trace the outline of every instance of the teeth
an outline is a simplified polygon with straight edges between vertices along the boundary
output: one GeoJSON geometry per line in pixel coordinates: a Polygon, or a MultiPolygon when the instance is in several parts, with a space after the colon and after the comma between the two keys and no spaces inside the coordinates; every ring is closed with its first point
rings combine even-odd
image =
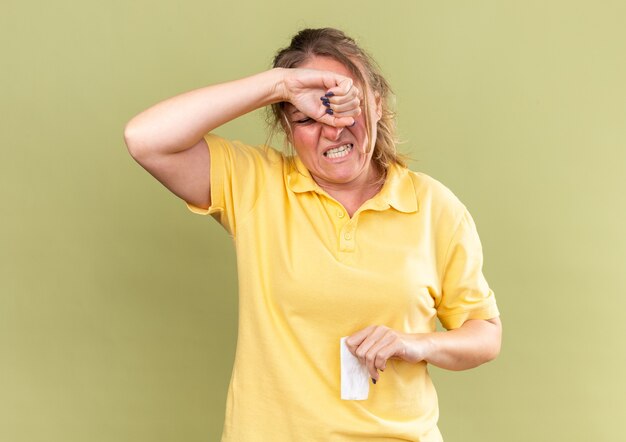
{"type": "Polygon", "coordinates": [[[345,156],[349,153],[353,146],[352,144],[347,144],[331,149],[324,153],[325,156],[329,158],[339,158],[345,156]]]}

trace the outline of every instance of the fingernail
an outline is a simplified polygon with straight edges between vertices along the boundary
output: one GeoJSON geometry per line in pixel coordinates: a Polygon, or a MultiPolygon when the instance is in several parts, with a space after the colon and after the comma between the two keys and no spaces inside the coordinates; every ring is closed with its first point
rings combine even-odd
{"type": "Polygon", "coordinates": [[[354,120],[353,124],[352,124],[348,127],[354,127],[356,124],[356,120],[354,120]]]}
{"type": "Polygon", "coordinates": [[[320,100],[323,102],[329,102],[329,98],[328,98],[324,96],[320,97],[320,100]]]}
{"type": "Polygon", "coordinates": [[[334,95],[334,93],[332,92],[327,92],[325,95],[325,97],[333,97],[334,95]]]}
{"type": "Polygon", "coordinates": [[[327,114],[332,115],[334,114],[334,112],[331,108],[327,108],[326,111],[327,114]]]}
{"type": "Polygon", "coordinates": [[[376,384],[377,381],[375,380],[377,379],[371,378],[374,385],[375,384],[376,384]]]}
{"type": "Polygon", "coordinates": [[[330,107],[330,102],[326,101],[322,101],[322,104],[327,107],[330,107]]]}

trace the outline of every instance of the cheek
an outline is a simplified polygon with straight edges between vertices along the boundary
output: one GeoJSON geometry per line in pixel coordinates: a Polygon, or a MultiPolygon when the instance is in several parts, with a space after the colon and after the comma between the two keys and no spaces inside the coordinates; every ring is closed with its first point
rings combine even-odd
{"type": "Polygon", "coordinates": [[[319,130],[312,125],[309,126],[299,127],[293,130],[293,139],[294,147],[298,150],[309,150],[317,145],[317,141],[319,138],[319,130]]]}

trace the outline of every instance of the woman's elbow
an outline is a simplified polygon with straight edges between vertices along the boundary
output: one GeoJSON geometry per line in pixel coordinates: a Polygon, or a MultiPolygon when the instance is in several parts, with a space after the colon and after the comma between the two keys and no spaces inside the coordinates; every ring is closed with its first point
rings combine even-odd
{"type": "Polygon", "coordinates": [[[485,362],[489,362],[495,359],[499,356],[501,350],[502,342],[502,324],[500,318],[496,317],[485,321],[490,324],[488,328],[489,332],[489,345],[486,346],[485,362]]]}
{"type": "Polygon", "coordinates": [[[138,136],[136,128],[131,124],[132,120],[125,126],[123,134],[125,143],[130,154],[133,158],[137,158],[140,154],[142,144],[141,143],[141,138],[138,136]]]}

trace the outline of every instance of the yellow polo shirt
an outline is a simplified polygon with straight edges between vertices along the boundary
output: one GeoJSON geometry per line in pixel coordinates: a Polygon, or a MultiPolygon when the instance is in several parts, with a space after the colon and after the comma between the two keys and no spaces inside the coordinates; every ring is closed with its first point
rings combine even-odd
{"type": "Polygon", "coordinates": [[[438,409],[436,394],[425,363],[412,364],[392,358],[377,384],[371,386],[367,401],[342,401],[340,382],[340,338],[372,325],[384,325],[406,333],[434,332],[436,317],[448,329],[459,328],[467,319],[488,319],[498,316],[495,298],[482,274],[482,250],[473,220],[463,204],[445,186],[427,175],[392,166],[382,190],[350,217],[342,206],[316,184],[300,161],[289,162],[283,154],[269,147],[255,148],[207,134],[211,158],[211,206],[207,211],[186,203],[192,212],[215,217],[233,237],[237,255],[239,288],[239,321],[237,351],[227,398],[223,442],[388,441],[442,441],[437,425],[438,409]]]}

